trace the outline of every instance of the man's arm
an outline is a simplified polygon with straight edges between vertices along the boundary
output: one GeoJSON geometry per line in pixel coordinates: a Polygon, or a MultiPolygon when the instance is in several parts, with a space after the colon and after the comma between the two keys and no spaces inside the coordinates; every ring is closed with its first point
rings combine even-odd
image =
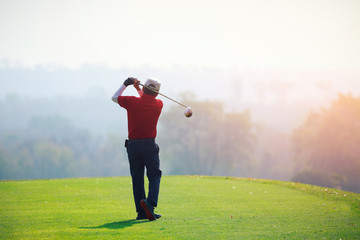
{"type": "Polygon", "coordinates": [[[143,91],[144,90],[140,89],[139,85],[140,81],[136,79],[134,82],[134,86],[136,89],[140,97],[143,95],[143,91]]]}
{"type": "Polygon", "coordinates": [[[118,100],[118,97],[122,95],[122,94],[126,88],[126,87],[123,83],[120,88],[116,91],[112,97],[112,101],[115,101],[113,102],[118,103],[117,98],[118,100]]]}
{"type": "Polygon", "coordinates": [[[139,81],[136,78],[130,77],[127,79],[126,79],[119,89],[116,91],[112,97],[112,101],[115,101],[113,102],[118,103],[118,100],[117,100],[119,96],[121,96],[124,91],[128,85],[131,85],[135,83],[133,82],[139,81]]]}

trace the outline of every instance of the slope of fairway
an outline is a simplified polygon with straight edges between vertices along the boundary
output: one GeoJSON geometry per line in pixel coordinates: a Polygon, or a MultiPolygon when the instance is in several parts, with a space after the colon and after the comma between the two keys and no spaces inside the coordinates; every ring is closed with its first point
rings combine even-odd
{"type": "Polygon", "coordinates": [[[133,203],[130,177],[21,181],[12,181],[0,182],[0,239],[360,239],[360,195],[358,194],[300,184],[273,181],[249,179],[193,176],[166,176],[162,179],[159,202],[159,208],[155,211],[164,215],[161,219],[151,222],[145,220],[139,221],[133,220],[136,216],[133,203]]]}

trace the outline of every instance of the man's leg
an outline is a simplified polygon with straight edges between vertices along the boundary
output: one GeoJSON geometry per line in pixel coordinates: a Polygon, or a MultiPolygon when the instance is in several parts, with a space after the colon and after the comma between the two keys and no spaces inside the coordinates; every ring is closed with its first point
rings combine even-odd
{"type": "Polygon", "coordinates": [[[147,200],[153,207],[157,207],[159,191],[160,183],[162,172],[160,169],[159,150],[159,146],[155,143],[151,143],[151,145],[148,153],[146,157],[145,158],[145,164],[147,171],[147,175],[149,182],[149,190],[147,200]]]}
{"type": "Polygon", "coordinates": [[[136,210],[139,214],[144,213],[144,212],[140,204],[140,201],[146,197],[145,193],[144,184],[144,163],[140,153],[136,150],[140,149],[136,146],[136,143],[129,143],[127,148],[130,167],[130,171],[132,179],[132,183],[134,199],[136,210]]]}

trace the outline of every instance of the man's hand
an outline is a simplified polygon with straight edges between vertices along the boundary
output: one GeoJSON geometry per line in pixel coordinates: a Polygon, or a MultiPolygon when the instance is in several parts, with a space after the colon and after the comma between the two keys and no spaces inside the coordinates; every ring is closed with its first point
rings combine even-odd
{"type": "Polygon", "coordinates": [[[137,79],[135,79],[134,82],[134,86],[137,91],[140,91],[141,90],[139,86],[140,81],[137,79]]]}
{"type": "Polygon", "coordinates": [[[129,77],[129,78],[125,80],[123,84],[127,87],[128,86],[134,84],[134,81],[138,81],[138,79],[133,77],[129,77]]]}

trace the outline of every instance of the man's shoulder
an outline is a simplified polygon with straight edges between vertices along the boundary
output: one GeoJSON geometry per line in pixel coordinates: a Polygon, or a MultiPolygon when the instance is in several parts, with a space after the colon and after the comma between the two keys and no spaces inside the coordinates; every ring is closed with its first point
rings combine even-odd
{"type": "Polygon", "coordinates": [[[129,104],[131,103],[135,103],[139,101],[140,99],[140,98],[133,96],[119,96],[118,99],[118,103],[121,105],[129,104]]]}
{"type": "Polygon", "coordinates": [[[127,101],[137,101],[141,98],[134,96],[119,96],[118,99],[121,99],[127,101]]]}
{"type": "Polygon", "coordinates": [[[163,106],[163,103],[161,99],[156,99],[157,104],[163,106]]]}

